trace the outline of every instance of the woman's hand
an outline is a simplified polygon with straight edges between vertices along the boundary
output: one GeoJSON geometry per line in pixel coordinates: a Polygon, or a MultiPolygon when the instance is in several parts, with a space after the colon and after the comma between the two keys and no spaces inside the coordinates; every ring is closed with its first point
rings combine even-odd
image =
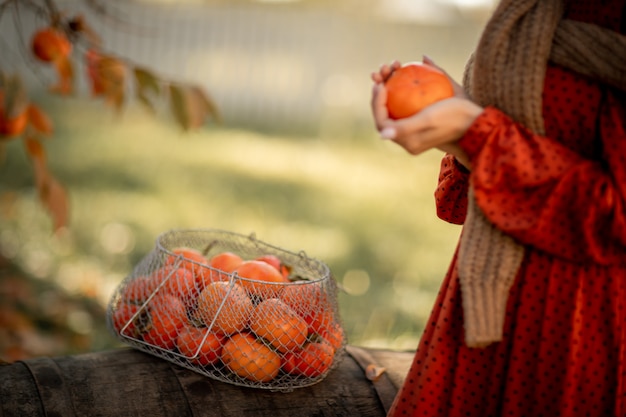
{"type": "MultiPolygon", "coordinates": [[[[482,113],[483,108],[468,100],[461,86],[450,79],[454,86],[455,96],[451,98],[442,100],[427,107],[415,115],[402,119],[394,120],[390,118],[386,106],[387,93],[384,83],[394,70],[401,66],[397,60],[388,65],[384,65],[376,72],[371,75],[374,82],[371,104],[375,123],[381,135],[385,139],[393,140],[411,154],[416,155],[432,148],[437,148],[445,152],[453,154],[459,162],[469,168],[469,162],[467,156],[458,144],[459,140],[477,117],[482,113]]],[[[424,58],[424,63],[435,66],[429,58],[424,58]]]]}

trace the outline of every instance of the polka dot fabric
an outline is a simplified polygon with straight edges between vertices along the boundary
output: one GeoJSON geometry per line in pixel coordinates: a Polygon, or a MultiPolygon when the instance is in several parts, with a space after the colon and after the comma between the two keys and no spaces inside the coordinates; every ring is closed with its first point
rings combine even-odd
{"type": "MultiPolygon", "coordinates": [[[[488,108],[475,122],[460,143],[472,160],[473,172],[468,172],[449,155],[443,158],[435,197],[439,218],[459,225],[464,221],[467,205],[466,194],[470,176],[474,182],[478,204],[493,223],[528,247],[523,264],[509,295],[503,341],[482,349],[471,349],[464,345],[463,315],[455,255],[437,298],[411,367],[388,416],[453,417],[626,417],[626,95],[559,67],[549,67],[546,74],[544,93],[545,136],[534,135],[495,108],[488,108]]],[[[606,0],[595,2],[577,0],[566,2],[566,17],[602,25],[624,34],[626,27],[626,1],[606,0]]]]}

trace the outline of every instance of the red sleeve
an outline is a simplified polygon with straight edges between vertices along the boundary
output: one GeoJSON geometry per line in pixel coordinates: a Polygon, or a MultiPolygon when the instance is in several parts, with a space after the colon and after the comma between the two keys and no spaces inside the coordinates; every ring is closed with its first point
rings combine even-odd
{"type": "Polygon", "coordinates": [[[464,224],[467,208],[467,192],[469,176],[469,171],[456,161],[455,156],[446,153],[441,162],[438,184],[435,194],[435,198],[438,217],[448,222],[455,224],[464,224]]]}
{"type": "Polygon", "coordinates": [[[460,145],[467,153],[474,167],[471,174],[478,204],[488,218],[499,228],[524,243],[554,255],[573,261],[591,261],[602,264],[622,264],[626,262],[626,111],[623,95],[608,93],[595,116],[596,123],[595,144],[601,148],[599,155],[579,153],[553,139],[532,133],[495,108],[486,108],[461,140],[460,145]]]}

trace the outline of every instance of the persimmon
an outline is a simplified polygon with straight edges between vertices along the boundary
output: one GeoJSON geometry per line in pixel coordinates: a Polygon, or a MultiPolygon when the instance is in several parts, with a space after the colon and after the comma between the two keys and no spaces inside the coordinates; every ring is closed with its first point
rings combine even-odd
{"type": "Polygon", "coordinates": [[[6,117],[0,107],[0,137],[13,138],[21,135],[24,131],[26,127],[28,120],[28,115],[26,111],[22,112],[18,116],[11,118],[6,117]]]}
{"type": "Polygon", "coordinates": [[[279,373],[281,366],[281,359],[279,355],[267,346],[253,336],[247,333],[238,333],[231,336],[225,343],[222,349],[221,360],[228,369],[235,374],[243,378],[256,382],[268,382],[274,379],[279,373]]]}
{"type": "Polygon", "coordinates": [[[135,277],[127,282],[121,291],[121,295],[122,299],[128,302],[139,304],[143,304],[155,290],[158,286],[158,282],[151,277],[141,275],[135,277]]]}
{"type": "Polygon", "coordinates": [[[417,113],[429,105],[454,95],[454,89],[452,84],[445,73],[430,65],[419,62],[410,62],[393,71],[385,83],[387,91],[387,107],[390,118],[395,119],[405,118],[417,113]]]}
{"type": "Polygon", "coordinates": [[[254,307],[252,301],[246,292],[239,284],[222,281],[210,282],[203,290],[198,297],[195,317],[202,321],[206,326],[212,326],[212,330],[221,332],[225,334],[231,334],[241,331],[247,326],[250,315],[254,307]]]}
{"type": "Polygon", "coordinates": [[[291,273],[292,268],[284,263],[278,256],[271,254],[268,254],[257,257],[256,260],[265,262],[273,266],[282,274],[284,278],[288,279],[288,278],[291,273]]]}
{"type": "Polygon", "coordinates": [[[143,331],[143,326],[145,326],[145,315],[140,310],[141,306],[136,304],[132,304],[122,300],[112,313],[111,320],[114,328],[118,333],[126,336],[135,337],[143,331]]]}
{"type": "Polygon", "coordinates": [[[256,260],[247,260],[242,263],[235,271],[241,279],[240,283],[250,294],[261,299],[270,298],[279,294],[283,286],[278,284],[289,282],[278,270],[271,265],[265,262],[256,260]]]}
{"type": "Polygon", "coordinates": [[[318,333],[325,327],[330,325],[335,321],[334,312],[334,306],[330,296],[318,282],[302,281],[285,286],[279,297],[300,315],[308,324],[312,333],[318,333]]]}
{"type": "Polygon", "coordinates": [[[206,268],[209,264],[208,259],[198,250],[192,248],[182,247],[171,250],[172,254],[167,256],[165,262],[165,266],[176,266],[187,269],[196,277],[198,281],[202,281],[210,271],[206,268]]]}
{"type": "Polygon", "coordinates": [[[232,252],[228,251],[224,251],[217,254],[211,257],[209,261],[209,265],[213,268],[220,270],[225,273],[218,273],[218,279],[225,280],[229,279],[229,274],[236,270],[243,262],[242,257],[232,252]]]}
{"type": "Polygon", "coordinates": [[[12,108],[6,108],[5,97],[5,91],[0,90],[0,139],[13,138],[21,135],[24,131],[27,125],[29,119],[28,114],[28,106],[25,101],[21,101],[18,105],[10,106],[12,108]]]}
{"type": "Polygon", "coordinates": [[[317,377],[327,372],[330,368],[333,362],[334,354],[334,350],[327,342],[312,342],[307,344],[300,350],[286,353],[283,358],[282,370],[292,375],[305,376],[311,378],[317,377]]]}
{"type": "Polygon", "coordinates": [[[176,296],[185,301],[185,303],[191,305],[197,297],[200,291],[194,274],[188,269],[181,267],[176,268],[165,266],[154,272],[152,279],[156,281],[151,286],[156,289],[162,283],[162,291],[176,296]]]}
{"type": "Polygon", "coordinates": [[[192,363],[206,366],[214,364],[220,359],[222,346],[225,338],[223,335],[210,331],[206,328],[200,328],[193,326],[184,326],[180,331],[176,340],[176,346],[179,352],[184,356],[192,363]]]}
{"type": "Polygon", "coordinates": [[[188,323],[186,309],[182,301],[177,297],[171,294],[164,293],[162,294],[156,294],[148,303],[148,309],[150,317],[150,323],[149,328],[143,335],[143,340],[147,343],[166,349],[171,350],[176,346],[176,340],[179,330],[188,323]]]}
{"type": "Polygon", "coordinates": [[[336,322],[334,322],[329,325],[320,329],[318,335],[332,346],[335,351],[339,350],[344,344],[345,340],[345,335],[342,327],[336,322]]]}
{"type": "Polygon", "coordinates": [[[250,320],[249,327],[256,335],[263,338],[274,348],[283,353],[300,348],[306,340],[308,333],[308,324],[297,313],[282,301],[276,298],[271,298],[260,302],[255,308],[250,320]]]}
{"type": "Polygon", "coordinates": [[[68,57],[72,50],[72,46],[65,34],[57,29],[51,27],[47,27],[37,31],[33,36],[31,45],[34,56],[44,62],[54,62],[60,59],[68,57]]]}

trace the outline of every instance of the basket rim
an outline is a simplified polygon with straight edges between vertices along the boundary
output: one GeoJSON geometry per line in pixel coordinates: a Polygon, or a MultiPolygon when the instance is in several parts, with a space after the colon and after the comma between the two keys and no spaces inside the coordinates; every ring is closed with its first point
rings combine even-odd
{"type": "MultiPolygon", "coordinates": [[[[308,282],[313,283],[332,279],[330,268],[326,263],[316,258],[309,256],[303,249],[297,252],[280,247],[257,238],[256,233],[252,232],[246,235],[246,234],[218,228],[177,228],[168,230],[157,235],[155,242],[156,249],[160,250],[170,255],[176,255],[173,251],[164,246],[163,241],[168,237],[176,234],[193,233],[214,233],[221,234],[225,236],[235,236],[243,239],[247,239],[255,244],[264,246],[275,252],[281,252],[301,259],[314,264],[321,268],[321,272],[320,277],[312,279],[307,279],[303,281],[294,281],[287,283],[274,283],[277,284],[290,285],[292,284],[301,285],[308,282]]],[[[251,279],[239,276],[236,272],[228,273],[232,279],[236,279],[248,281],[255,281],[251,279]]],[[[202,265],[192,260],[190,261],[202,266],[218,271],[217,269],[207,265],[202,265]]]]}

